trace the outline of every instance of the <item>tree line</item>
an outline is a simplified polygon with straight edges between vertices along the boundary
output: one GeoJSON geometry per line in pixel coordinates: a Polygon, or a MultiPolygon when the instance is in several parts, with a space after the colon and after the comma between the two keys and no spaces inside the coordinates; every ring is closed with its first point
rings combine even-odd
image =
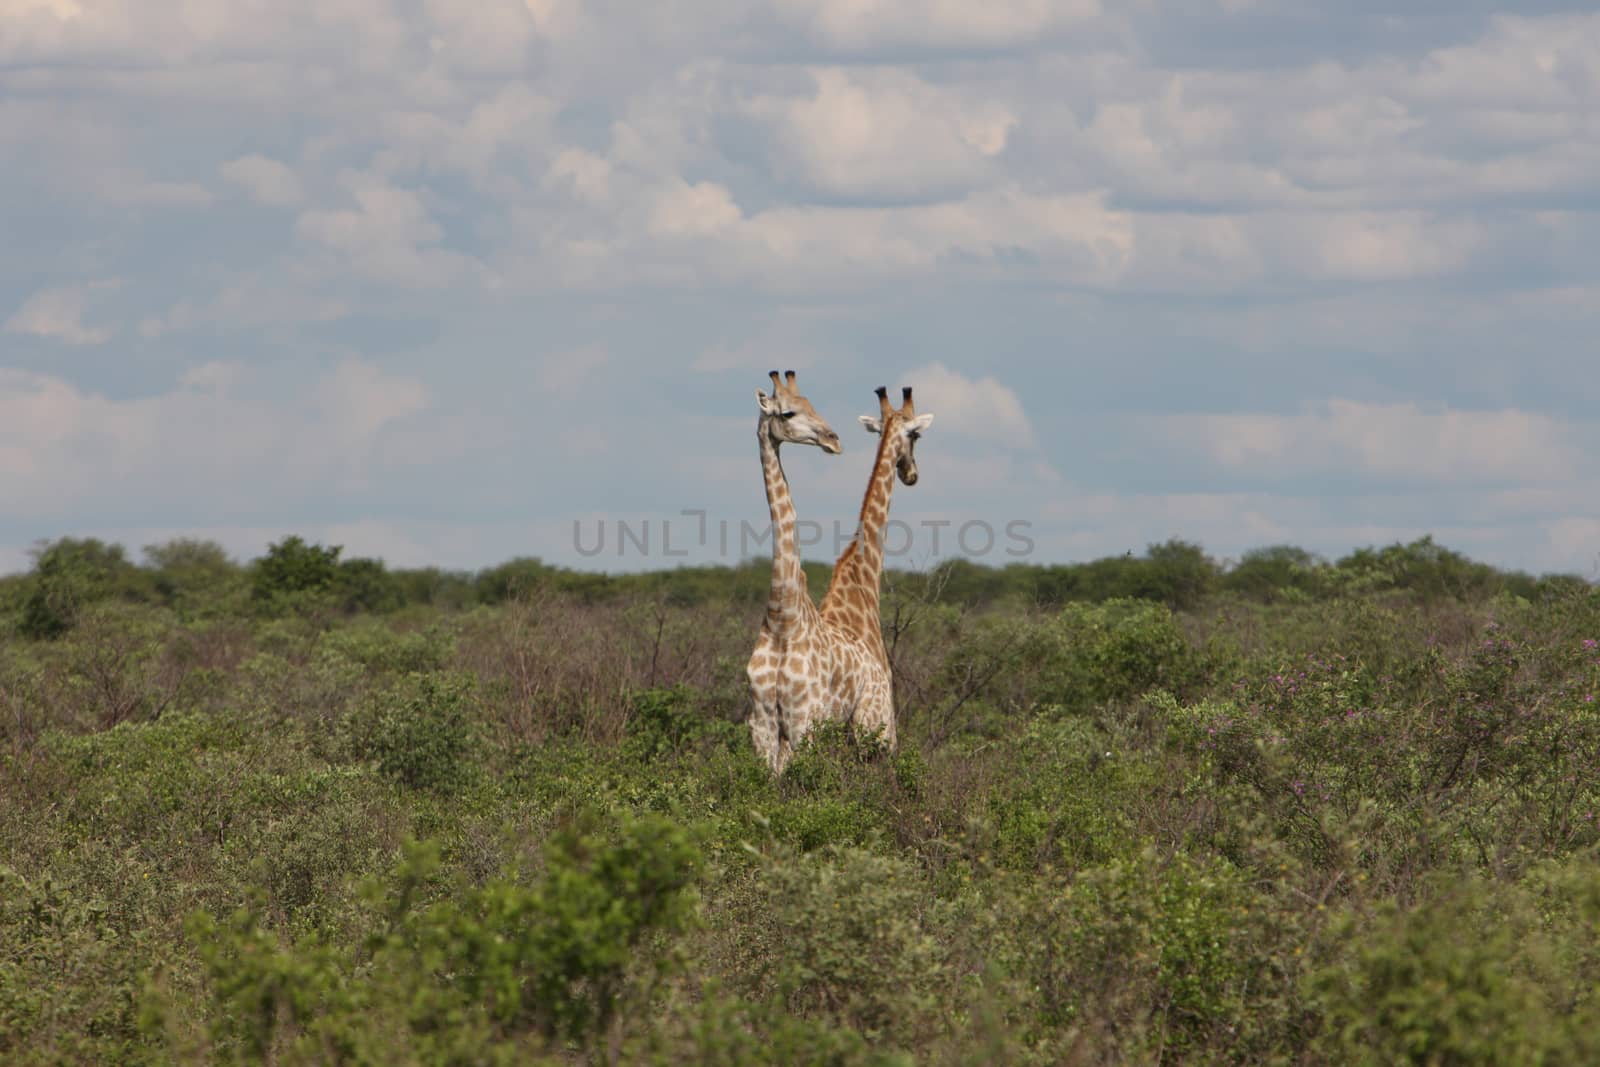
{"type": "MultiPolygon", "coordinates": [[[[70,631],[79,612],[96,602],[117,601],[162,605],[190,618],[229,615],[276,616],[314,612],[386,615],[415,605],[458,610],[546,593],[557,593],[590,602],[647,597],[685,606],[710,602],[760,604],[768,596],[769,562],[755,559],[735,566],[691,566],[672,570],[611,574],[575,570],[523,557],[475,571],[431,567],[393,568],[373,558],[344,558],[342,546],[318,544],[290,535],[269,545],[262,557],[239,563],[215,542],[183,538],[145,547],[142,562],[131,559],[123,546],[93,538],[63,538],[37,546],[31,571],[0,579],[0,610],[26,638],[49,639],[70,631]]],[[[888,571],[887,583],[923,583],[947,602],[978,607],[1011,603],[1050,609],[1069,603],[1132,599],[1162,603],[1176,610],[1192,609],[1215,597],[1231,597],[1266,603],[1314,602],[1364,593],[1406,592],[1424,599],[1479,600],[1501,594],[1534,599],[1588,587],[1583,576],[1502,570],[1438,544],[1429,536],[1411,542],[1360,548],[1332,561],[1291,544],[1254,548],[1235,561],[1219,560],[1194,543],[1173,539],[1133,552],[1078,563],[986,565],[963,559],[945,560],[927,572],[888,571]]],[[[820,594],[830,574],[827,563],[805,564],[814,591],[820,594]]]]}

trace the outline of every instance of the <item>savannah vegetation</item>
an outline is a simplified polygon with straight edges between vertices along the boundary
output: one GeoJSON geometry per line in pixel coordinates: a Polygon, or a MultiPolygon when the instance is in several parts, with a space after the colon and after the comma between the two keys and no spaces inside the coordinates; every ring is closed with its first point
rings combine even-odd
{"type": "Polygon", "coordinates": [[[605,577],[519,560],[477,573],[394,569],[290,537],[244,565],[207,543],[172,541],[131,560],[122,547],[72,538],[40,546],[31,572],[0,580],[0,1062],[43,1063],[646,1063],[677,1064],[1600,1063],[1600,594],[1582,578],[1504,573],[1425,540],[1322,560],[1291,546],[1260,549],[1225,567],[1183,541],[1082,565],[988,568],[965,563],[888,576],[882,617],[894,667],[902,744],[893,755],[838,728],[820,728],[777,781],[750,750],[742,671],[767,594],[768,564],[605,577]]]}

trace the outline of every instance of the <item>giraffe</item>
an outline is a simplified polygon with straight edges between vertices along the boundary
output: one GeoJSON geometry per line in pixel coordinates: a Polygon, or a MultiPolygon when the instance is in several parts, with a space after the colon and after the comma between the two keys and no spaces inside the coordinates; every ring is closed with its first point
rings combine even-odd
{"type": "Polygon", "coordinates": [[[882,637],[879,604],[884,532],[888,518],[895,475],[909,487],[919,480],[914,453],[915,443],[933,420],[933,414],[916,415],[910,386],[903,389],[900,409],[891,407],[885,387],[876,389],[880,410],[878,417],[859,416],[867,431],[880,435],[879,446],[861,508],[857,534],[838,559],[819,613],[836,646],[849,651],[854,675],[838,688],[846,690],[850,721],[860,731],[879,734],[892,750],[896,742],[891,670],[882,637]]]}
{"type": "Polygon", "coordinates": [[[821,629],[817,610],[808,589],[797,545],[795,510],[779,457],[779,448],[783,442],[816,445],[833,455],[843,451],[838,436],[797,389],[792,369],[781,382],[777,371],[771,371],[773,395],[756,390],[760,412],[757,433],[769,506],[773,549],[773,568],[767,610],[746,672],[753,696],[749,721],[754,745],[775,773],[782,770],[791,747],[785,716],[799,713],[805,722],[816,703],[812,659],[821,629]]]}
{"type": "Polygon", "coordinates": [[[882,538],[895,473],[909,486],[917,481],[913,443],[932,420],[932,415],[915,416],[910,389],[906,389],[901,410],[890,409],[884,388],[879,387],[880,419],[862,418],[869,431],[882,434],[854,543],[841,555],[821,611],[811,601],[793,544],[794,518],[782,472],[776,461],[776,448],[763,437],[763,456],[774,526],[774,579],[767,615],[747,670],[753,697],[751,724],[753,743],[775,773],[781,773],[801,740],[817,720],[840,717],[858,728],[881,734],[892,747],[895,741],[891,676],[879,626],[878,583],[882,562],[882,538]]]}

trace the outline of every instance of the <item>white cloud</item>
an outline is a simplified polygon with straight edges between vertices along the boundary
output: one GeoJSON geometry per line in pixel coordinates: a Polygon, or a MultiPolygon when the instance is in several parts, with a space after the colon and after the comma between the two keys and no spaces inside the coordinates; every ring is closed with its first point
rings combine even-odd
{"type": "Polygon", "coordinates": [[[747,107],[772,127],[778,163],[810,187],[830,196],[919,198],[970,189],[994,173],[990,162],[1003,151],[1016,117],[1002,104],[968,99],[970,94],[939,90],[900,70],[814,69],[815,95],[800,97],[757,97],[747,107]]]}
{"type": "Polygon", "coordinates": [[[79,0],[0,0],[0,18],[15,19],[23,19],[32,16],[52,16],[59,20],[66,21],[82,17],[83,9],[79,0]]]}
{"type": "Polygon", "coordinates": [[[682,183],[676,183],[659,193],[649,218],[649,229],[653,235],[664,238],[695,237],[711,237],[728,230],[740,222],[742,215],[726,187],[710,182],[701,182],[692,186],[682,183]]]}
{"type": "Polygon", "coordinates": [[[469,175],[483,193],[495,199],[518,195],[523,172],[544,166],[554,147],[550,127],[558,105],[517,81],[489,90],[475,87],[444,106],[429,100],[422,106],[387,110],[377,119],[383,147],[375,159],[374,169],[390,177],[415,174],[430,178],[453,172],[469,175]]]}
{"type": "Polygon", "coordinates": [[[369,363],[345,360],[313,385],[309,395],[280,406],[262,398],[247,368],[231,363],[210,363],[191,368],[166,392],[123,400],[84,390],[61,378],[0,368],[0,491],[9,515],[56,520],[91,502],[97,511],[113,511],[120,506],[192,508],[200,504],[216,512],[263,508],[301,494],[362,486],[385,455],[373,447],[394,424],[427,408],[430,392],[418,381],[389,375],[369,363]]]}
{"type": "Polygon", "coordinates": [[[445,232],[432,218],[418,191],[391,186],[371,175],[351,174],[343,182],[356,202],[354,209],[312,209],[301,214],[295,227],[298,238],[337,254],[340,264],[368,278],[397,285],[422,288],[444,286],[457,279],[470,266],[467,257],[440,247],[445,232]]]}
{"type": "Polygon", "coordinates": [[[228,161],[220,169],[223,178],[243,188],[254,199],[269,206],[290,207],[297,205],[303,197],[301,181],[293,170],[279,161],[253,154],[228,161]]]}
{"type": "Polygon", "coordinates": [[[1026,44],[1054,31],[1100,14],[1099,0],[993,0],[987,3],[970,3],[965,0],[780,0],[780,9],[828,46],[851,52],[914,47],[941,49],[982,49],[1026,44]]]}
{"type": "Polygon", "coordinates": [[[422,411],[429,405],[429,390],[418,380],[388,376],[375,363],[351,359],[342,362],[318,383],[315,396],[326,417],[326,424],[353,445],[369,441],[388,423],[422,411]]]}
{"type": "Polygon", "coordinates": [[[1322,410],[1299,415],[1193,415],[1148,417],[1137,422],[1161,432],[1172,446],[1200,451],[1225,468],[1265,475],[1301,474],[1310,476],[1350,474],[1382,479],[1419,479],[1441,484],[1550,483],[1572,478],[1581,468],[1583,454],[1576,430],[1559,418],[1523,410],[1465,411],[1441,407],[1429,410],[1415,403],[1373,404],[1334,399],[1322,410]]]}
{"type": "Polygon", "coordinates": [[[524,5],[534,20],[539,32],[549,38],[559,41],[571,37],[581,25],[582,9],[582,0],[523,0],[524,5]]]}
{"type": "Polygon", "coordinates": [[[551,164],[544,180],[546,187],[554,189],[568,189],[581,200],[595,204],[604,204],[610,197],[611,164],[607,159],[582,149],[570,148],[562,151],[551,164]]]}
{"type": "Polygon", "coordinates": [[[479,74],[489,73],[516,74],[537,34],[539,24],[530,8],[520,0],[481,0],[468,4],[455,3],[450,0],[425,0],[424,6],[432,26],[430,50],[456,67],[479,74]]]}
{"type": "Polygon", "coordinates": [[[109,328],[89,326],[84,321],[93,292],[116,289],[121,284],[113,279],[41,290],[32,295],[5,323],[5,332],[42,337],[73,345],[99,345],[110,339],[112,332],[109,328]]]}
{"type": "Polygon", "coordinates": [[[877,208],[778,207],[752,216],[732,233],[738,265],[762,271],[776,283],[833,284],[861,276],[913,276],[930,273],[944,265],[953,269],[1009,269],[1019,264],[1044,276],[1087,285],[1109,285],[1125,268],[1135,249],[1129,217],[1107,209],[1102,197],[1095,195],[1037,196],[1010,188],[971,194],[961,200],[935,204],[877,208]]]}
{"type": "Polygon", "coordinates": [[[948,368],[942,363],[934,363],[905,372],[901,385],[913,387],[917,412],[936,414],[936,421],[929,433],[948,433],[1016,448],[1033,448],[1036,443],[1033,429],[1016,391],[992,377],[970,378],[948,368]]]}
{"type": "Polygon", "coordinates": [[[1480,226],[1465,220],[1440,220],[1415,212],[1376,214],[1345,213],[1302,220],[1296,227],[1310,253],[1302,267],[1312,277],[1377,281],[1430,276],[1455,272],[1468,264],[1481,240],[1480,226]]]}

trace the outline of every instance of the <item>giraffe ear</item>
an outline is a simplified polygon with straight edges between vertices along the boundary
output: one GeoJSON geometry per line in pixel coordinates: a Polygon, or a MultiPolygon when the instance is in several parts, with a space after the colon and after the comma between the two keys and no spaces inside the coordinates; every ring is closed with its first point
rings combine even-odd
{"type": "Polygon", "coordinates": [[[770,397],[762,390],[757,389],[756,394],[760,410],[764,413],[770,415],[778,414],[779,410],[779,405],[776,396],[770,397]]]}
{"type": "Polygon", "coordinates": [[[866,428],[869,433],[876,434],[881,433],[882,427],[880,420],[875,417],[866,415],[857,416],[861,424],[866,428]]]}
{"type": "Polygon", "coordinates": [[[910,433],[920,434],[930,425],[934,418],[933,413],[928,413],[916,417],[910,421],[908,429],[910,433]]]}

